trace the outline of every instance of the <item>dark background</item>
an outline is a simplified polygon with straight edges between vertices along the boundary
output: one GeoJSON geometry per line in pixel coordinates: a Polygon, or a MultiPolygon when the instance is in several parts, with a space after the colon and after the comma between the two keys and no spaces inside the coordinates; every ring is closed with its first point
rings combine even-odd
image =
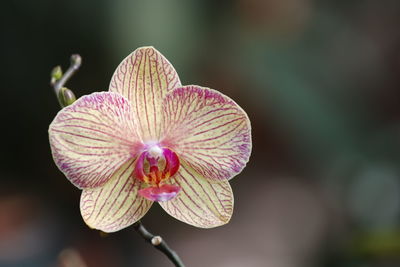
{"type": "Polygon", "coordinates": [[[89,266],[171,266],[165,257],[146,243],[130,228],[105,236],[85,225],[79,213],[79,190],[69,183],[53,163],[48,142],[47,128],[60,108],[49,84],[50,69],[60,63],[66,70],[71,53],[79,53],[83,58],[82,68],[67,85],[78,96],[107,89],[111,76],[119,62],[139,46],[153,45],[172,62],[179,74],[183,84],[197,84],[214,88],[231,97],[248,112],[253,128],[253,153],[247,168],[231,182],[235,196],[235,211],[231,222],[225,226],[209,230],[198,229],[176,221],[155,205],[142,220],[152,232],[161,234],[178,253],[188,266],[237,267],[245,266],[290,267],[351,267],[400,266],[400,14],[400,1],[348,0],[260,0],[203,1],[155,0],[139,1],[107,0],[87,1],[20,1],[1,2],[1,92],[0,241],[0,266],[89,266]]]}

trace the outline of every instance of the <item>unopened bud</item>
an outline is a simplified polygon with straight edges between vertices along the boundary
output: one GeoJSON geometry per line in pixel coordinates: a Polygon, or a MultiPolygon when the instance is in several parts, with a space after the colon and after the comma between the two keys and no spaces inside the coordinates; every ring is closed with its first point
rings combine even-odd
{"type": "Polygon", "coordinates": [[[60,104],[62,107],[66,107],[66,106],[70,105],[76,101],[76,98],[73,92],[69,89],[65,87],[62,87],[59,91],[58,97],[60,104]]]}
{"type": "Polygon", "coordinates": [[[59,80],[60,78],[61,80],[62,74],[63,76],[62,70],[60,66],[56,66],[56,68],[55,66],[51,72],[51,83],[53,84],[59,80]]]}
{"type": "Polygon", "coordinates": [[[81,56],[78,54],[73,54],[70,59],[71,66],[72,66],[77,69],[78,68],[80,67],[82,60],[81,56]]]}

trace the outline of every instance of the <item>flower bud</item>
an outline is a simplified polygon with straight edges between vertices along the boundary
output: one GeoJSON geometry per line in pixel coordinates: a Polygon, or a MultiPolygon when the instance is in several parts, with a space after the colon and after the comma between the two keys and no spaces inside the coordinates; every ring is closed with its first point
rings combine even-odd
{"type": "Polygon", "coordinates": [[[51,82],[52,84],[56,83],[60,78],[61,80],[61,78],[63,74],[62,70],[60,66],[56,66],[56,68],[55,66],[51,72],[51,82]]]}
{"type": "Polygon", "coordinates": [[[59,102],[62,107],[65,107],[72,104],[72,103],[76,101],[76,98],[73,92],[69,89],[65,87],[62,87],[59,91],[58,98],[59,102]]]}
{"type": "Polygon", "coordinates": [[[80,55],[78,54],[73,54],[70,59],[71,66],[72,66],[77,69],[81,65],[82,59],[80,55]]]}

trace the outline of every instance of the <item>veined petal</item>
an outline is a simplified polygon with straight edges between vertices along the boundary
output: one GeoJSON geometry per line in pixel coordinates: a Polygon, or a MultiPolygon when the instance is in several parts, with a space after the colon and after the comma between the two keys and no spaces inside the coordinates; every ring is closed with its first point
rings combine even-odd
{"type": "Polygon", "coordinates": [[[228,180],[214,181],[209,180],[197,173],[194,169],[189,166],[182,164],[177,174],[171,179],[171,183],[182,188],[176,197],[168,201],[159,203],[166,212],[175,218],[191,225],[202,228],[213,228],[228,223],[233,213],[233,194],[230,186],[228,180]]]}
{"type": "Polygon", "coordinates": [[[138,119],[140,132],[144,141],[157,140],[160,136],[162,120],[162,100],[169,90],[181,86],[179,78],[174,68],[162,54],[152,47],[143,47],[136,50],[126,58],[122,62],[117,68],[111,80],[109,91],[117,92],[128,98],[132,104],[134,114],[138,119]]]}
{"type": "Polygon", "coordinates": [[[125,164],[115,173],[110,181],[101,188],[83,190],[80,203],[81,213],[84,220],[89,227],[101,230],[105,232],[114,232],[120,230],[129,226],[137,221],[146,214],[153,202],[138,195],[138,190],[142,189],[142,182],[132,177],[133,167],[133,159],[125,164]]]}
{"type": "Polygon", "coordinates": [[[203,176],[212,179],[230,179],[244,168],[249,159],[251,148],[251,131],[250,122],[245,112],[232,100],[226,96],[214,90],[197,86],[187,86],[175,89],[166,96],[163,107],[165,123],[165,127],[163,131],[165,136],[161,143],[175,151],[181,159],[185,161],[203,176]]]}
{"type": "Polygon", "coordinates": [[[61,110],[50,125],[49,130],[49,136],[53,157],[58,167],[74,185],[80,188],[95,188],[101,186],[107,182],[118,168],[131,158],[135,157],[141,147],[140,139],[137,133],[134,119],[131,111],[130,102],[124,97],[116,93],[104,92],[83,96],[71,105],[61,110]]]}

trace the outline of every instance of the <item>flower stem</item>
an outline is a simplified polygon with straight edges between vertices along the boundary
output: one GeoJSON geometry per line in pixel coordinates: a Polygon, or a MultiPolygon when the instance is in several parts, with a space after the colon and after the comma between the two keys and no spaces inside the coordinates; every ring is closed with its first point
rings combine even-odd
{"type": "Polygon", "coordinates": [[[142,236],[145,241],[151,244],[157,249],[161,251],[163,253],[173,262],[176,267],[184,267],[184,265],[178,254],[168,246],[166,242],[159,236],[156,236],[149,232],[147,230],[140,221],[139,221],[134,224],[133,225],[134,229],[142,236]]]}
{"type": "Polygon", "coordinates": [[[52,70],[50,84],[53,88],[56,95],[61,106],[61,107],[65,107],[75,101],[75,96],[70,89],[64,87],[66,83],[79,68],[81,65],[82,60],[80,55],[75,54],[70,57],[70,65],[66,72],[63,74],[60,66],[57,66],[52,70]]]}

